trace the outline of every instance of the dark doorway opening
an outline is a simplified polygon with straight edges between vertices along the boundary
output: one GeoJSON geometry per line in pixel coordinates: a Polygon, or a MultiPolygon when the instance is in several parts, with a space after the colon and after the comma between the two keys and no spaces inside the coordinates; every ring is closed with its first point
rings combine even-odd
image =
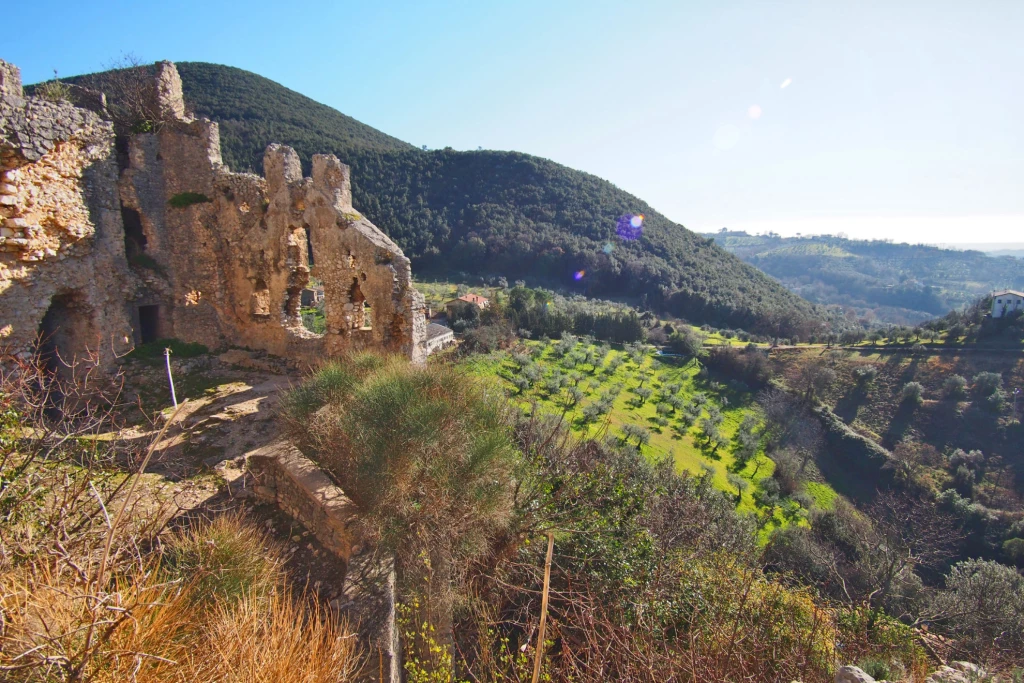
{"type": "Polygon", "coordinates": [[[57,345],[57,335],[60,330],[63,305],[55,299],[46,313],[39,326],[37,353],[40,365],[49,373],[57,374],[61,367],[57,345]]]}
{"type": "Polygon", "coordinates": [[[147,240],[143,228],[140,213],[132,208],[126,207],[122,204],[121,208],[122,220],[124,228],[126,257],[130,260],[146,252],[147,240]]]}
{"type": "Polygon", "coordinates": [[[139,324],[140,340],[142,344],[150,343],[159,339],[160,325],[159,326],[160,314],[160,305],[145,305],[139,307],[139,324]]]}
{"type": "Polygon", "coordinates": [[[91,309],[78,292],[63,292],[53,297],[49,307],[39,326],[37,352],[40,364],[51,372],[67,379],[74,375],[75,366],[81,363],[90,363],[94,360],[92,356],[98,349],[94,347],[90,349],[90,344],[94,342],[91,309]]]}

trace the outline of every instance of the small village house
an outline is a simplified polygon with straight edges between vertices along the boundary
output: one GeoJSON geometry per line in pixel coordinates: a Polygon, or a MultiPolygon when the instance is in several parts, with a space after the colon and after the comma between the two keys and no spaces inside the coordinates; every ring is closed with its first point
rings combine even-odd
{"type": "Polygon", "coordinates": [[[454,331],[448,327],[434,323],[428,323],[426,333],[425,347],[427,356],[450,345],[455,343],[454,331]]]}
{"type": "Polygon", "coordinates": [[[489,307],[489,298],[480,295],[469,293],[447,302],[445,308],[448,318],[451,319],[457,317],[457,312],[467,306],[475,306],[482,311],[489,307]]]}
{"type": "Polygon", "coordinates": [[[993,300],[991,314],[993,318],[1000,318],[1016,311],[1024,310],[1024,293],[1014,290],[1007,289],[998,291],[993,293],[993,300]]]}

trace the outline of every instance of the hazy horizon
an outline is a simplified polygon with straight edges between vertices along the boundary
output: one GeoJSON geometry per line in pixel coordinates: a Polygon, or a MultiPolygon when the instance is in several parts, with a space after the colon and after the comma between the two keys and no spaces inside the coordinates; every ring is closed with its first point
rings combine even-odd
{"type": "Polygon", "coordinates": [[[782,234],[817,231],[911,242],[1007,242],[1024,233],[1024,141],[1020,122],[1024,93],[1016,84],[1024,68],[1024,3],[994,2],[983,13],[956,2],[861,4],[786,2],[771,4],[648,1],[628,4],[595,2],[445,3],[307,3],[298,14],[293,6],[256,0],[241,13],[234,3],[192,1],[173,4],[79,3],[17,3],[8,11],[10,25],[0,57],[21,66],[26,82],[100,70],[122,52],[133,52],[146,60],[209,61],[254,71],[416,146],[518,150],[604,177],[692,230],[771,229],[782,234]],[[273,34],[276,26],[294,26],[285,39],[273,34]]]}

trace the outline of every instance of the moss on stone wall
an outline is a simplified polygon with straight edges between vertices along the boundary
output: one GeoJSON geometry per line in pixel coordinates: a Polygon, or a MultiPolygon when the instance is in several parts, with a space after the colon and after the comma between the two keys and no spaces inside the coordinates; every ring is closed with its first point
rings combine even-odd
{"type": "Polygon", "coordinates": [[[173,196],[168,200],[168,204],[172,207],[177,208],[185,208],[194,204],[207,203],[213,201],[208,197],[202,193],[190,192],[182,192],[173,196]]]}

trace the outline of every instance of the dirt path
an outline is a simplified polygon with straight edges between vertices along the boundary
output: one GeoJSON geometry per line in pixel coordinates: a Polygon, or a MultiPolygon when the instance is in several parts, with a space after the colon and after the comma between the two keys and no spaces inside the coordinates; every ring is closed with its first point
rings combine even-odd
{"type": "MultiPolygon", "coordinates": [[[[281,430],[277,419],[280,400],[301,378],[275,359],[233,350],[224,355],[182,360],[173,364],[179,400],[189,400],[157,448],[143,480],[142,505],[160,510],[173,527],[238,509],[263,528],[283,551],[285,570],[297,592],[313,591],[326,603],[339,598],[343,591],[344,567],[301,524],[271,505],[255,505],[244,476],[244,454],[276,439],[281,430]]],[[[152,364],[127,364],[124,369],[129,395],[154,409],[170,402],[164,366],[152,364]]],[[[161,424],[145,425],[123,430],[120,436],[146,447],[157,434],[161,424]]]]}

